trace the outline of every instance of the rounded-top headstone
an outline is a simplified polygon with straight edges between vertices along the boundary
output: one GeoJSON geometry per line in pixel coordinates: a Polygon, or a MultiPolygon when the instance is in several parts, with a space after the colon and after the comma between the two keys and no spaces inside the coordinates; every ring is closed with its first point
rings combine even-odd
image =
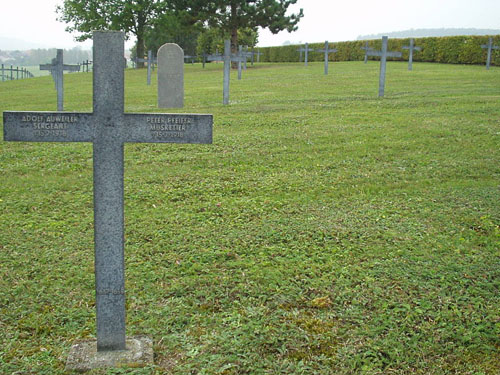
{"type": "Polygon", "coordinates": [[[159,48],[157,57],[158,69],[158,108],[183,108],[184,90],[184,52],[177,44],[171,43],[166,43],[159,48]]]}

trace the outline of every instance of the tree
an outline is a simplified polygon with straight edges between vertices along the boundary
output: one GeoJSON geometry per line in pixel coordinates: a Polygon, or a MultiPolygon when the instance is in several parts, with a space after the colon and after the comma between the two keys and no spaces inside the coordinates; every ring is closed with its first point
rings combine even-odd
{"type": "MultiPolygon", "coordinates": [[[[214,53],[218,49],[222,54],[224,47],[224,40],[231,38],[227,33],[225,34],[221,29],[211,28],[207,28],[199,34],[197,42],[197,54],[201,55],[204,53],[210,54],[214,53]]],[[[238,40],[239,44],[253,48],[258,44],[258,33],[257,29],[245,28],[238,30],[238,40]]]]}
{"type": "Polygon", "coordinates": [[[144,56],[144,41],[146,29],[158,15],[165,11],[168,3],[155,0],[135,0],[131,1],[121,0],[65,0],[62,6],[57,6],[56,11],[59,15],[58,20],[69,24],[65,31],[72,32],[76,31],[82,34],[75,39],[81,41],[90,38],[92,30],[120,30],[135,35],[137,39],[137,56],[144,56]]]}
{"type": "Polygon", "coordinates": [[[257,27],[267,28],[274,34],[286,29],[289,33],[297,30],[297,24],[303,16],[303,12],[302,8],[297,14],[286,15],[289,6],[296,3],[298,0],[208,0],[203,2],[195,1],[191,3],[198,7],[192,9],[199,18],[205,19],[210,27],[219,28],[226,34],[230,35],[232,52],[235,53],[238,43],[238,30],[245,29],[256,30],[257,27]]]}
{"type": "Polygon", "coordinates": [[[184,51],[186,55],[192,55],[196,53],[197,38],[203,28],[201,23],[198,22],[193,24],[190,19],[187,19],[184,14],[175,13],[171,11],[168,11],[160,15],[152,22],[152,27],[148,27],[145,36],[145,42],[147,49],[156,52],[165,42],[175,43],[179,45],[184,51]]]}

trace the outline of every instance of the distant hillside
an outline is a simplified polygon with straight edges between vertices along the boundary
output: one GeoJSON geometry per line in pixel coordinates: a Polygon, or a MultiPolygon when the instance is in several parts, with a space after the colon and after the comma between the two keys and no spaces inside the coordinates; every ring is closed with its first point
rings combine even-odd
{"type": "Polygon", "coordinates": [[[500,35],[500,29],[475,29],[471,28],[467,29],[447,29],[443,28],[441,29],[413,29],[402,31],[382,33],[381,34],[363,35],[358,36],[357,40],[379,39],[383,36],[387,36],[391,38],[427,37],[459,36],[466,35],[500,35]]]}
{"type": "MultiPolygon", "coordinates": [[[[13,65],[26,66],[36,65],[46,63],[50,63],[52,59],[56,56],[56,51],[55,47],[50,49],[34,49],[23,51],[6,51],[0,50],[0,63],[13,65]]],[[[75,47],[68,50],[64,50],[64,62],[70,64],[75,64],[80,63],[86,60],[92,60],[92,54],[90,50],[83,50],[79,47],[75,47]]]]}
{"type": "Polygon", "coordinates": [[[33,42],[31,42],[9,37],[0,36],[0,50],[26,50],[31,49],[42,48],[47,47],[33,42]]]}

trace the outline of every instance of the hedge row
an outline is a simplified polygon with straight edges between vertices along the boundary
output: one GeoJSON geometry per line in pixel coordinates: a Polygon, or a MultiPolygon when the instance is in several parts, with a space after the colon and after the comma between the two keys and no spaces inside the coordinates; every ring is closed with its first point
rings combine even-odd
{"type": "MultiPolygon", "coordinates": [[[[487,56],[487,49],[482,49],[481,45],[488,43],[489,36],[455,36],[451,37],[437,37],[415,38],[415,46],[419,46],[423,50],[414,52],[414,61],[459,64],[485,64],[487,56]]],[[[361,47],[365,46],[366,41],[348,41],[344,42],[330,43],[330,48],[336,48],[338,52],[329,56],[330,61],[352,61],[363,60],[365,54],[361,47]]],[[[260,61],[267,62],[299,62],[299,44],[275,47],[266,47],[258,49],[263,53],[260,61]]],[[[388,51],[403,51],[403,58],[388,58],[388,60],[399,61],[408,61],[408,51],[401,48],[409,45],[409,38],[399,39],[393,39],[389,38],[388,51]]],[[[324,53],[315,52],[309,52],[308,61],[324,61],[324,53]]],[[[492,50],[491,64],[500,66],[500,50],[492,50]]],[[[381,39],[368,41],[369,48],[381,50],[381,39]]],[[[324,42],[309,44],[309,47],[316,50],[324,48],[324,42]]],[[[500,35],[492,36],[494,45],[500,46],[500,35]]],[[[375,56],[368,59],[377,59],[375,56]]]]}

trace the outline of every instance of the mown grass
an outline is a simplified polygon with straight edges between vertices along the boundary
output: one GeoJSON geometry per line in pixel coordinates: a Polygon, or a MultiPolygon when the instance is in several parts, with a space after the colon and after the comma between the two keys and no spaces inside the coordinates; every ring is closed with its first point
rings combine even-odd
{"type": "MultiPolygon", "coordinates": [[[[389,63],[385,98],[378,100],[378,63],[347,62],[330,65],[330,75],[323,76],[323,64],[261,64],[245,71],[241,82],[231,78],[231,106],[222,106],[222,65],[185,66],[185,109],[176,112],[214,113],[214,145],[126,144],[125,179],[127,325],[128,335],[147,334],[154,338],[155,365],[145,369],[118,369],[92,372],[96,374],[496,374],[500,373],[500,69],[475,66],[416,64],[410,73],[404,63],[389,63]]],[[[0,373],[61,374],[72,341],[95,334],[91,144],[0,143],[0,373]]],[[[50,76],[0,84],[0,110],[55,110],[57,101],[50,76]]],[[[156,84],[146,86],[146,71],[126,71],[126,112],[156,111],[156,84]]],[[[71,111],[92,110],[91,73],[65,75],[65,109],[71,111]]]]}

